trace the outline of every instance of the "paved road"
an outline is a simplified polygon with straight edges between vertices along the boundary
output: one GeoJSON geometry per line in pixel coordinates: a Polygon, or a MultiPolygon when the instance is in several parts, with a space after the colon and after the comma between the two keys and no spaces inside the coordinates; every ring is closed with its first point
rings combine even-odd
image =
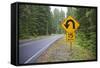
{"type": "Polygon", "coordinates": [[[28,43],[19,44],[19,63],[22,64],[31,63],[35,63],[35,61],[47,48],[53,43],[57,40],[61,38],[62,37],[64,36],[62,35],[54,35],[56,36],[51,36],[47,38],[39,40],[27,42],[28,43]]]}

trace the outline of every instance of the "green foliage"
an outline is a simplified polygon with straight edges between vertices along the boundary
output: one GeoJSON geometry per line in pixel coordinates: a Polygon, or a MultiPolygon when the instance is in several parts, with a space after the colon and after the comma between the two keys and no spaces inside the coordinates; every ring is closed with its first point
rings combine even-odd
{"type": "Polygon", "coordinates": [[[47,35],[58,33],[63,33],[62,29],[60,27],[61,23],[60,25],[61,19],[62,21],[65,16],[65,14],[63,10],[59,11],[56,7],[55,9],[52,13],[49,6],[30,5],[18,5],[20,6],[19,9],[19,37],[20,39],[29,38],[31,36],[38,37],[36,36],[47,35]]]}
{"type": "Polygon", "coordinates": [[[95,55],[96,49],[96,33],[95,32],[89,33],[89,35],[88,36],[90,37],[87,37],[84,32],[81,32],[77,33],[77,40],[76,38],[77,45],[78,45],[89,50],[90,51],[95,55]]]}
{"type": "Polygon", "coordinates": [[[61,22],[65,17],[65,13],[61,8],[61,11],[58,10],[60,9],[55,8],[53,12],[52,11],[53,17],[53,19],[52,23],[53,21],[52,27],[53,25],[54,33],[58,34],[56,33],[63,33],[63,30],[61,28],[61,22]]]}
{"type": "Polygon", "coordinates": [[[51,21],[51,16],[50,7],[49,6],[45,6],[33,5],[20,5],[19,10],[19,37],[20,39],[27,38],[30,36],[34,36],[35,37],[41,35],[47,35],[51,33],[50,28],[51,30],[51,24],[50,19],[51,21]]]}
{"type": "Polygon", "coordinates": [[[68,8],[68,12],[67,15],[71,15],[72,16],[77,20],[78,20],[78,21],[80,24],[80,26],[77,33],[77,38],[76,36],[77,40],[77,43],[78,45],[87,49],[93,52],[94,56],[95,55],[96,47],[96,9],[92,8],[78,8],[70,7],[72,8],[68,8]]]}

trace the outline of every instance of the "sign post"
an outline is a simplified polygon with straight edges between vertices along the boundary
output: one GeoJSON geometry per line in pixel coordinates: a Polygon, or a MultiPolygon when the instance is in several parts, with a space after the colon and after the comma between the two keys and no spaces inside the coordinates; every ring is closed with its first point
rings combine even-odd
{"type": "Polygon", "coordinates": [[[62,23],[62,27],[65,29],[66,33],[66,39],[70,44],[70,51],[72,51],[72,45],[74,44],[72,44],[75,39],[75,31],[78,29],[79,25],[79,24],[73,17],[69,16],[67,18],[66,17],[62,23]]]}

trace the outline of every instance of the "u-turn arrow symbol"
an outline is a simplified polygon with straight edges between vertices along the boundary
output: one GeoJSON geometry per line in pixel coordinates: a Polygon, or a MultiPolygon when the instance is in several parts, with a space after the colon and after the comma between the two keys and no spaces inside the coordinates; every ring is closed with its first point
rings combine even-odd
{"type": "Polygon", "coordinates": [[[68,19],[65,25],[66,28],[70,27],[69,26],[68,22],[69,23],[70,21],[73,25],[73,29],[75,29],[75,22],[73,20],[69,19],[69,21],[68,19]]]}

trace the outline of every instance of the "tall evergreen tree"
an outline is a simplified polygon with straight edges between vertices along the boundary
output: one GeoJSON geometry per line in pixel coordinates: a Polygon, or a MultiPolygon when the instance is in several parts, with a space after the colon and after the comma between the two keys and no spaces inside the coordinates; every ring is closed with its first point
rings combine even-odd
{"type": "Polygon", "coordinates": [[[50,19],[51,21],[51,16],[50,7],[49,6],[45,6],[33,5],[20,5],[19,10],[19,37],[22,38],[28,38],[30,36],[34,36],[35,37],[39,35],[48,35],[50,32],[51,24],[50,19]]]}

